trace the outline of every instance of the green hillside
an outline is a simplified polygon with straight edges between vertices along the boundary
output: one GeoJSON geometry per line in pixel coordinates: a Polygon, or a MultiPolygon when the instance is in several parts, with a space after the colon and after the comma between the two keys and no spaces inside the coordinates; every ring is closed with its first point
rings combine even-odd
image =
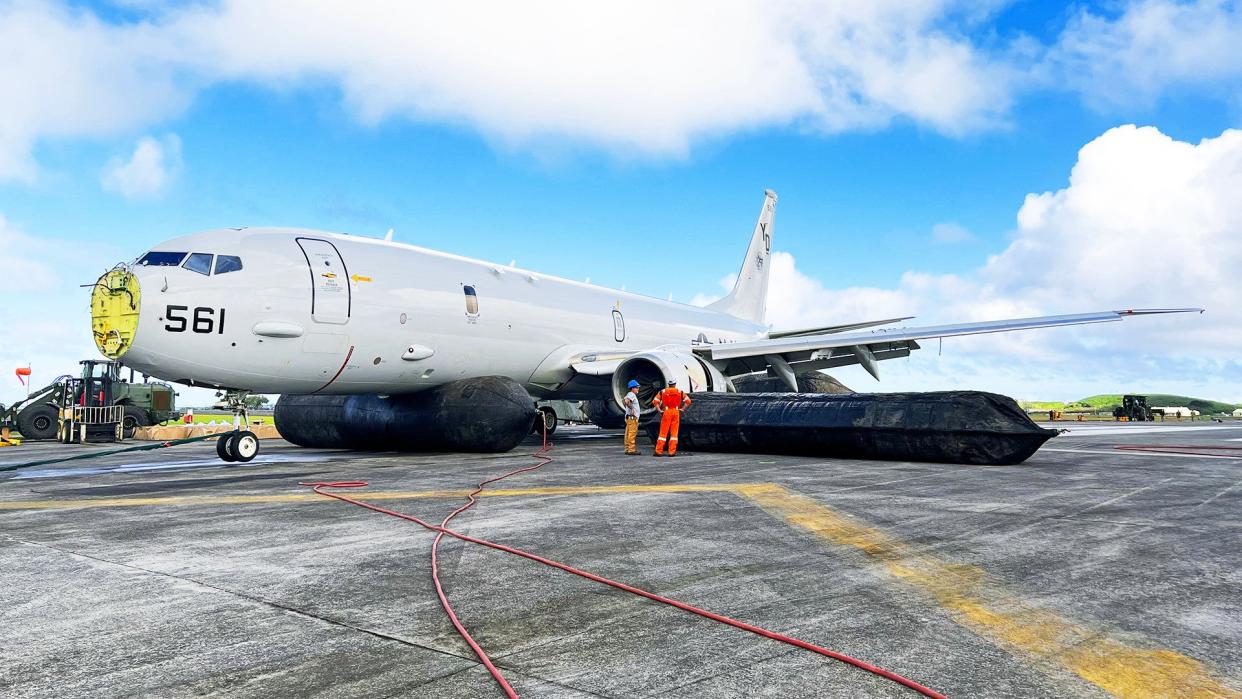
{"type": "Polygon", "coordinates": [[[1017,401],[1022,409],[1029,411],[1064,410],[1068,407],[1066,403],[1058,401],[1017,401]]]}
{"type": "MultiPolygon", "coordinates": [[[[1072,411],[1078,409],[1109,410],[1121,404],[1122,394],[1099,394],[1067,403],[1044,401],[1021,401],[1020,405],[1027,410],[1063,410],[1072,411]]],[[[1170,394],[1147,394],[1148,406],[1187,407],[1205,414],[1228,413],[1241,406],[1233,404],[1210,400],[1170,394]]]]}

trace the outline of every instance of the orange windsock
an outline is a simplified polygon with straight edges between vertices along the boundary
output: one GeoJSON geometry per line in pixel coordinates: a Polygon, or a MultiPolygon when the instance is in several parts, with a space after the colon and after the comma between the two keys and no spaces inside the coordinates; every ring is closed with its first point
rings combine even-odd
{"type": "Polygon", "coordinates": [[[28,365],[27,367],[18,367],[15,372],[16,376],[24,387],[26,384],[26,380],[22,377],[29,377],[31,374],[31,369],[28,365]]]}

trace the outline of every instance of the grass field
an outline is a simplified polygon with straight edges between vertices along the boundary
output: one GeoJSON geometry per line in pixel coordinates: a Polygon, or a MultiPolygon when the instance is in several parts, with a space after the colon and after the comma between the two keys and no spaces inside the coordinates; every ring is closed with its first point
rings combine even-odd
{"type": "MultiPolygon", "coordinates": [[[[1122,404],[1122,394],[1100,394],[1069,402],[1039,401],[1019,401],[1020,406],[1029,411],[1044,410],[1060,410],[1065,412],[1084,411],[1108,411],[1122,404]]],[[[1242,406],[1223,402],[1170,394],[1146,394],[1148,405],[1154,407],[1186,407],[1206,415],[1225,413],[1230,414],[1235,409],[1242,406]]]]}
{"type": "MultiPolygon", "coordinates": [[[[193,417],[193,424],[207,424],[214,421],[218,424],[231,424],[232,420],[232,415],[210,414],[212,415],[195,414],[193,417]]],[[[274,418],[270,415],[251,415],[250,420],[252,424],[256,422],[260,424],[269,425],[274,424],[274,418]]],[[[181,424],[181,421],[161,423],[166,425],[177,424],[181,424]]]]}
{"type": "MultiPolygon", "coordinates": [[[[193,418],[193,424],[208,424],[214,420],[218,424],[231,424],[232,420],[232,415],[202,415],[196,414],[193,418]]],[[[274,424],[274,418],[270,415],[251,415],[251,424],[255,424],[270,425],[274,424]]],[[[161,423],[161,425],[168,425],[183,424],[181,420],[161,423]]],[[[22,438],[21,434],[15,430],[10,433],[18,439],[22,438]]]]}

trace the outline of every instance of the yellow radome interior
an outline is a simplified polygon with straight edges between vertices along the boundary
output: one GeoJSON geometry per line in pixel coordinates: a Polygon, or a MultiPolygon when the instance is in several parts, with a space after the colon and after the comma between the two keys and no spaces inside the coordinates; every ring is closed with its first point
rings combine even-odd
{"type": "Polygon", "coordinates": [[[95,342],[101,353],[111,359],[118,359],[131,347],[138,324],[140,303],[140,287],[136,276],[126,269],[118,267],[102,275],[93,287],[91,302],[92,329],[95,342]]]}

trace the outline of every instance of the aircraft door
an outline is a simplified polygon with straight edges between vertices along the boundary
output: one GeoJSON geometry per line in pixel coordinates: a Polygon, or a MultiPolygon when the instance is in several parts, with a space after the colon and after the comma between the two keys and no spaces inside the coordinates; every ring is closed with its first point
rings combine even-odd
{"type": "Polygon", "coordinates": [[[337,248],[330,242],[324,240],[298,237],[297,242],[304,254],[310,268],[312,297],[311,302],[312,317],[315,322],[333,324],[347,324],[351,313],[351,287],[347,268],[337,248]]]}

